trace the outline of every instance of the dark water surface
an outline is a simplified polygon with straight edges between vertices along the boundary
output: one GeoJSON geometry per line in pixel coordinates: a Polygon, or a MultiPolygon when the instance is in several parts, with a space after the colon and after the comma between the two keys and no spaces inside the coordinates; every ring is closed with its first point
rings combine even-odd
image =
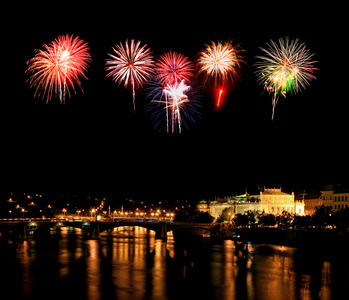
{"type": "Polygon", "coordinates": [[[333,257],[317,251],[269,245],[240,244],[229,240],[218,242],[203,241],[186,244],[176,243],[171,235],[166,242],[155,239],[155,234],[139,227],[135,227],[104,234],[99,241],[84,239],[80,232],[61,231],[60,237],[51,236],[44,241],[31,239],[18,244],[2,245],[0,249],[0,263],[2,278],[0,285],[0,299],[50,299],[109,299],[259,299],[349,299],[349,272],[347,260],[340,257],[333,257]]]}

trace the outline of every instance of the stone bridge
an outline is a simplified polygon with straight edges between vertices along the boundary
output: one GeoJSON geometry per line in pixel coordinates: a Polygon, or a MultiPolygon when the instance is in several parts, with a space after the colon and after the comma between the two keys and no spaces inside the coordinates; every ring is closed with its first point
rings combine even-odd
{"type": "Polygon", "coordinates": [[[7,239],[16,235],[20,238],[26,238],[30,231],[47,232],[64,227],[80,228],[84,232],[88,233],[91,238],[99,238],[101,232],[107,231],[117,227],[133,226],[137,226],[149,229],[155,231],[155,238],[167,240],[167,232],[178,230],[182,230],[196,234],[209,233],[212,231],[215,225],[210,223],[173,222],[165,220],[143,219],[131,219],[120,219],[104,221],[87,220],[51,219],[44,219],[0,220],[0,227],[1,239],[7,239]]]}

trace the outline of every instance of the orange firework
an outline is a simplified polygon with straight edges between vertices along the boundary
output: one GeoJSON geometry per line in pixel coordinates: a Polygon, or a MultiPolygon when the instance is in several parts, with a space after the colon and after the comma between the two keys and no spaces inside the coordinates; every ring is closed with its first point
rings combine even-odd
{"type": "Polygon", "coordinates": [[[206,48],[199,53],[199,57],[197,61],[198,70],[199,74],[202,73],[204,74],[204,79],[205,83],[211,79],[215,81],[215,85],[220,84],[228,85],[233,84],[240,78],[242,65],[245,63],[241,54],[243,51],[239,45],[235,46],[232,45],[233,42],[227,41],[223,43],[219,41],[217,44],[211,41],[211,45],[206,45],[206,48]]]}
{"type": "MultiPolygon", "coordinates": [[[[211,45],[206,45],[206,48],[200,52],[197,62],[198,73],[204,75],[204,83],[211,81],[213,81],[215,87],[220,86],[226,87],[227,86],[235,86],[241,76],[242,67],[245,63],[242,55],[241,55],[244,50],[241,49],[240,45],[233,46],[232,41],[219,42],[215,43],[211,41],[211,45]]],[[[216,106],[220,106],[218,102],[216,106]]]]}
{"type": "Polygon", "coordinates": [[[57,38],[48,45],[44,44],[43,46],[45,50],[35,50],[36,53],[34,57],[27,62],[28,68],[26,74],[32,73],[31,77],[28,80],[31,86],[35,86],[36,88],[34,96],[46,96],[47,102],[52,99],[52,94],[59,97],[61,103],[64,103],[66,93],[70,98],[70,88],[75,92],[74,84],[77,84],[82,90],[81,86],[80,77],[86,78],[84,74],[91,59],[87,43],[78,37],[70,36],[67,34],[57,38]]]}

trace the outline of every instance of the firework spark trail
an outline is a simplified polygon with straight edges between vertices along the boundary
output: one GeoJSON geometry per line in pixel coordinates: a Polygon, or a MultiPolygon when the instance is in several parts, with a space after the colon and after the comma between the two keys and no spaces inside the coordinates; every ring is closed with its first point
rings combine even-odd
{"type": "Polygon", "coordinates": [[[180,83],[176,82],[174,85],[167,84],[164,88],[155,78],[149,82],[153,85],[149,88],[148,98],[151,98],[152,100],[149,106],[149,111],[152,111],[152,117],[155,122],[155,128],[161,128],[166,119],[166,129],[167,135],[170,130],[172,134],[178,133],[182,134],[183,124],[187,129],[189,124],[195,124],[197,118],[200,118],[199,108],[201,107],[201,103],[199,100],[197,95],[198,89],[194,86],[186,84],[183,79],[180,83]]]}
{"type": "Polygon", "coordinates": [[[317,78],[313,74],[315,70],[319,70],[313,66],[316,61],[312,61],[313,54],[306,47],[305,43],[299,43],[298,39],[290,41],[288,37],[284,39],[280,38],[278,44],[272,40],[267,44],[268,48],[259,48],[268,56],[256,56],[260,60],[255,64],[258,68],[257,75],[257,80],[259,84],[263,85],[265,90],[272,94],[272,120],[274,116],[275,107],[278,103],[279,95],[286,97],[287,93],[295,94],[303,88],[304,89],[310,85],[310,81],[317,78]]]}
{"type": "MultiPolygon", "coordinates": [[[[241,76],[241,72],[242,68],[245,63],[243,56],[241,55],[244,50],[241,49],[240,45],[233,46],[231,41],[219,42],[215,43],[211,41],[211,45],[204,45],[207,47],[201,51],[198,58],[197,62],[198,74],[203,74],[205,84],[210,80],[214,81],[214,85],[216,88],[218,84],[221,86],[236,85],[241,76]]],[[[218,98],[217,103],[218,105],[218,98]]]]}
{"type": "Polygon", "coordinates": [[[124,83],[124,87],[127,88],[129,84],[132,86],[133,102],[134,110],[135,112],[135,89],[142,87],[143,83],[147,82],[153,72],[154,63],[150,48],[146,48],[147,45],[140,46],[141,42],[138,40],[136,44],[132,38],[130,44],[127,39],[124,46],[121,42],[113,48],[114,54],[108,54],[111,58],[106,60],[106,70],[108,73],[106,77],[112,77],[114,81],[119,84],[124,83]]]}
{"type": "Polygon", "coordinates": [[[70,94],[69,85],[75,93],[74,82],[82,89],[80,79],[80,77],[87,79],[84,73],[87,70],[88,64],[91,60],[87,43],[78,37],[70,36],[67,34],[58,37],[48,45],[44,44],[44,50],[35,50],[36,53],[34,57],[27,62],[28,68],[26,74],[32,73],[31,77],[27,80],[31,86],[35,86],[36,88],[34,96],[46,96],[46,102],[50,101],[53,93],[59,97],[61,103],[65,103],[65,96],[67,93],[70,98],[70,94]]]}
{"type": "Polygon", "coordinates": [[[175,125],[177,122],[180,135],[181,133],[181,125],[182,121],[180,112],[183,107],[185,103],[189,103],[188,97],[185,93],[191,88],[184,83],[184,79],[178,84],[176,81],[173,85],[167,84],[163,91],[165,97],[165,101],[161,100],[154,100],[151,102],[155,102],[165,104],[164,110],[170,109],[171,111],[172,135],[175,131],[175,125]]]}
{"type": "Polygon", "coordinates": [[[182,122],[180,112],[181,108],[184,104],[189,102],[187,95],[185,94],[190,88],[190,86],[187,86],[184,82],[184,80],[182,80],[179,85],[176,81],[173,85],[167,84],[166,88],[164,89],[164,93],[166,97],[167,103],[165,109],[170,108],[172,112],[172,134],[173,134],[175,130],[175,123],[178,123],[179,131],[180,135],[181,133],[181,124],[182,122]]]}
{"type": "MultiPolygon", "coordinates": [[[[157,61],[154,68],[156,80],[163,86],[162,93],[164,93],[170,86],[179,85],[182,81],[185,83],[189,83],[190,79],[193,77],[194,67],[193,63],[187,57],[175,52],[170,51],[170,52],[163,54],[157,61]]],[[[168,114],[169,107],[167,104],[168,98],[165,94],[166,108],[166,115],[167,129],[167,133],[169,133],[169,112],[168,114]]]]}

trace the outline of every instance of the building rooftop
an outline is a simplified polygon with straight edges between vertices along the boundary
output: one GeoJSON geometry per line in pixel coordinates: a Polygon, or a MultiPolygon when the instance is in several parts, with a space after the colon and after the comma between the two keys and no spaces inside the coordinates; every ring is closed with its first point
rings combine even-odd
{"type": "Polygon", "coordinates": [[[349,187],[347,186],[343,186],[340,184],[328,184],[320,191],[322,192],[329,191],[333,191],[334,194],[339,193],[349,193],[349,187]]]}
{"type": "Polygon", "coordinates": [[[283,192],[282,192],[281,188],[274,188],[270,189],[264,188],[264,191],[262,191],[262,194],[267,195],[290,195],[290,194],[283,192]]]}
{"type": "Polygon", "coordinates": [[[320,199],[322,195],[321,193],[317,193],[313,194],[302,193],[302,194],[297,195],[296,199],[299,200],[309,200],[320,199]]]}

